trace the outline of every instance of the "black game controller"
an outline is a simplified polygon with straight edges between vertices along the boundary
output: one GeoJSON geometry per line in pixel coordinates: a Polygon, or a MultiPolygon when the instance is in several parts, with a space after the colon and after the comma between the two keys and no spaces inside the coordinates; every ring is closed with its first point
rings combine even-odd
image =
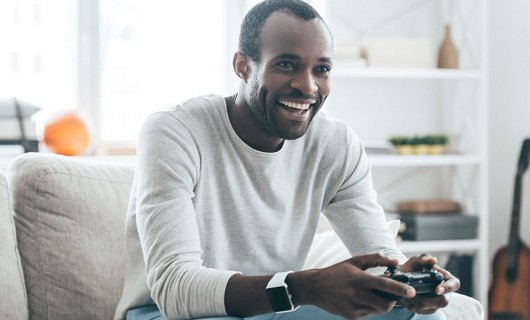
{"type": "MultiPolygon", "coordinates": [[[[401,282],[414,287],[416,291],[416,295],[431,294],[435,294],[435,289],[439,284],[443,282],[444,278],[442,274],[432,269],[432,266],[428,267],[424,267],[420,272],[400,272],[394,266],[390,266],[382,276],[388,278],[401,282]]],[[[402,298],[390,293],[374,289],[374,292],[379,295],[390,300],[398,301],[402,298]]]]}

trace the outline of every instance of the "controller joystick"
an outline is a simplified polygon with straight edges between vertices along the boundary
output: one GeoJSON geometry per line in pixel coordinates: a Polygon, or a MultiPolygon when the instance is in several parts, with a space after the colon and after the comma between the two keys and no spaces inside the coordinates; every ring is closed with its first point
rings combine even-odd
{"type": "Polygon", "coordinates": [[[396,272],[397,268],[396,266],[388,266],[386,272],[385,270],[385,274],[392,274],[396,272]]]}
{"type": "MultiPolygon", "coordinates": [[[[394,266],[389,266],[382,276],[393,280],[401,282],[414,287],[416,291],[416,295],[431,294],[431,295],[435,293],[435,288],[444,281],[443,275],[437,271],[433,269],[433,266],[425,266],[421,271],[415,272],[401,272],[394,266]]],[[[390,293],[374,289],[374,292],[379,295],[390,300],[398,301],[402,298],[390,293]]]]}

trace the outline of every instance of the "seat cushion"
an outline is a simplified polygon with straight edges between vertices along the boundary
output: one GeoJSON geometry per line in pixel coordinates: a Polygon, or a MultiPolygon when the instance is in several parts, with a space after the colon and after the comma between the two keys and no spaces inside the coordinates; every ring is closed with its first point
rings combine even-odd
{"type": "Polygon", "coordinates": [[[30,319],[112,319],[121,292],[125,267],[125,222],[128,200],[134,172],[132,165],[84,160],[49,154],[30,153],[17,157],[9,168],[8,177],[13,204],[19,249],[26,282],[30,319]]]}
{"type": "Polygon", "coordinates": [[[20,259],[16,244],[15,226],[9,204],[7,182],[4,174],[0,171],[0,319],[11,319],[15,320],[28,318],[27,302],[24,281],[20,259]]]}

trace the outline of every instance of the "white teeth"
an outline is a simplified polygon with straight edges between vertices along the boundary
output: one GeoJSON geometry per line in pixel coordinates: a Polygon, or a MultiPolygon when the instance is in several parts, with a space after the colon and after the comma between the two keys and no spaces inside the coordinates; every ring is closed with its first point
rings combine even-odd
{"type": "Polygon", "coordinates": [[[310,104],[304,104],[287,101],[280,101],[280,103],[285,105],[291,108],[299,109],[302,110],[306,110],[309,108],[310,104]]]}

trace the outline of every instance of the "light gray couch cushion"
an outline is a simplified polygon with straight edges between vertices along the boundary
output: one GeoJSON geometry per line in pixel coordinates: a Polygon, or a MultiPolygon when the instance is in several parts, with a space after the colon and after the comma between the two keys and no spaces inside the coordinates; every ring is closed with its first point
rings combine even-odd
{"type": "Polygon", "coordinates": [[[8,176],[13,204],[19,249],[26,282],[30,319],[112,319],[121,292],[125,265],[125,243],[124,232],[127,205],[134,172],[133,167],[122,164],[93,162],[49,154],[26,154],[16,158],[8,170],[8,176]]]}
{"type": "Polygon", "coordinates": [[[7,319],[16,320],[28,318],[27,302],[24,281],[20,259],[16,244],[15,226],[9,204],[7,182],[4,174],[0,171],[0,319],[7,319]]]}

